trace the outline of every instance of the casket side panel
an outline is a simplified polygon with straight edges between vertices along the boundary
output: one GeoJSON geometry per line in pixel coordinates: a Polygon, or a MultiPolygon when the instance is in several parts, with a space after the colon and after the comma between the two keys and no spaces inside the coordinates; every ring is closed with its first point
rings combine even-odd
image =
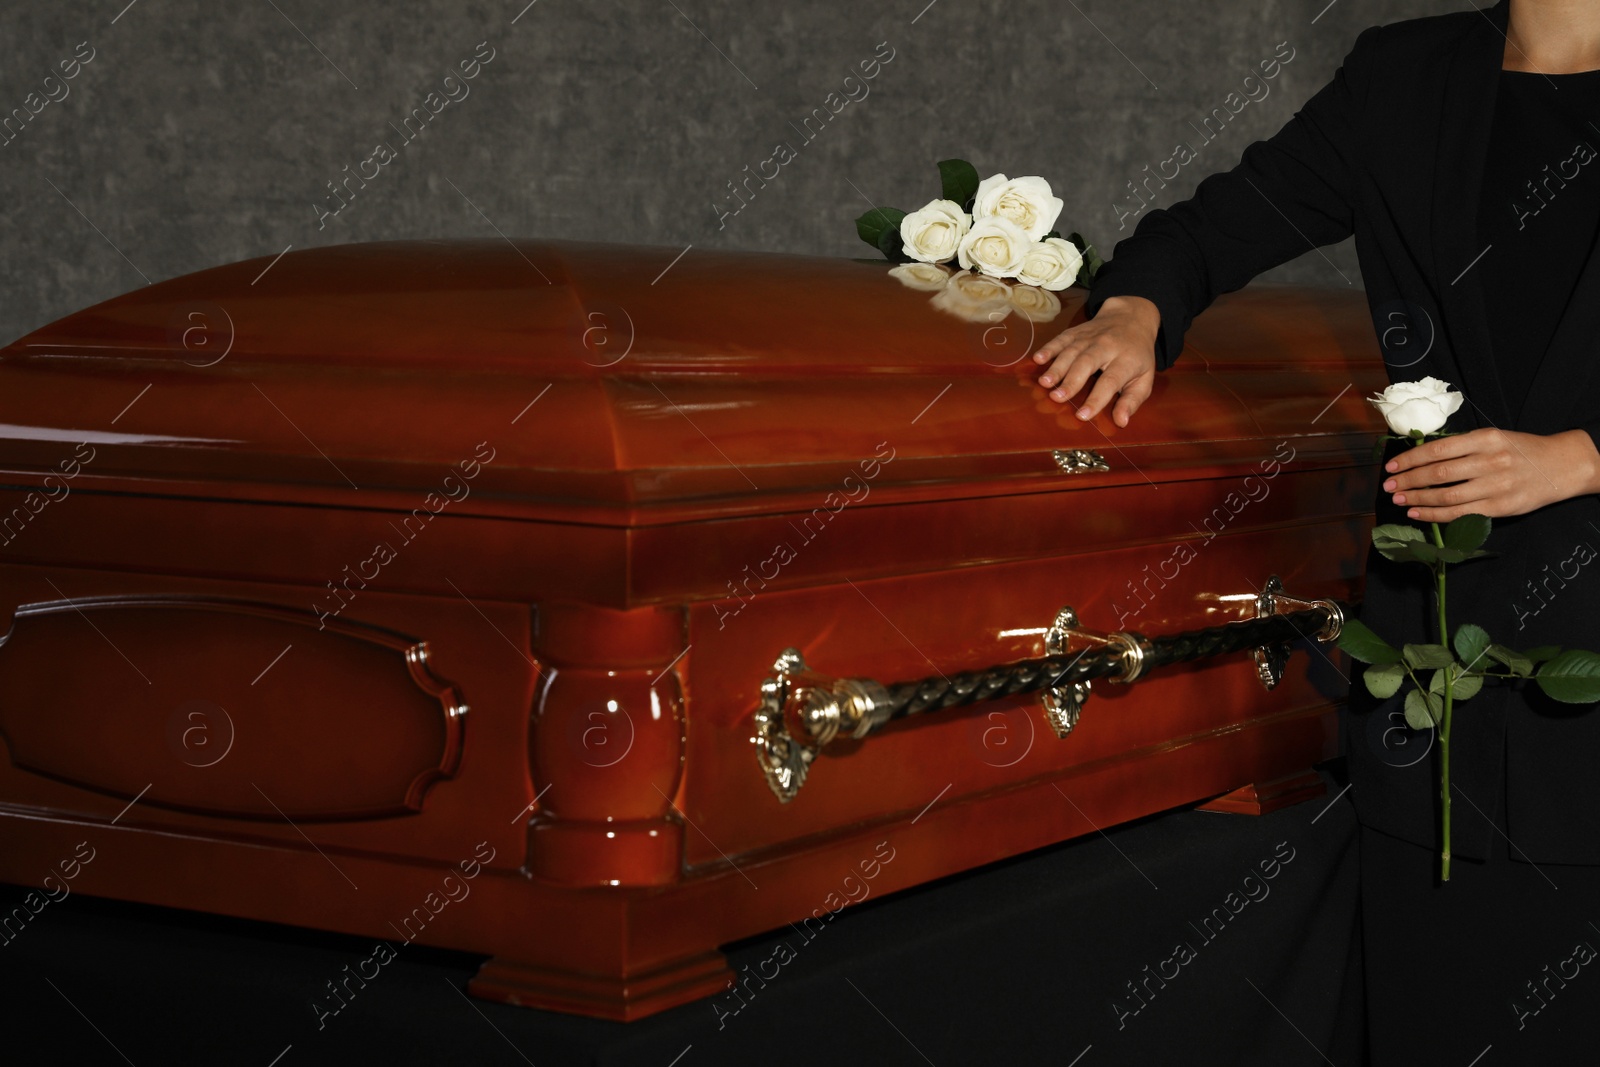
{"type": "Polygon", "coordinates": [[[1317,646],[1297,651],[1277,689],[1264,691],[1247,655],[1166,669],[1127,687],[1097,682],[1077,728],[1064,740],[1050,733],[1037,696],[1014,697],[913,717],[858,742],[835,742],[816,760],[798,797],[783,805],[772,795],[747,747],[761,683],[781,649],[792,646],[824,674],[894,682],[976,669],[1044,654],[1043,635],[1060,607],[1072,605],[1086,627],[1160,634],[1249,618],[1255,593],[1273,572],[1298,596],[1359,600],[1361,560],[1370,526],[1368,477],[1333,469],[1258,480],[1253,501],[1241,489],[1233,510],[1221,502],[1240,482],[1203,481],[1028,497],[1027,509],[902,508],[896,520],[861,512],[807,546],[797,542],[792,566],[832,570],[825,553],[849,553],[852,546],[906,543],[958,528],[976,545],[1021,525],[1035,534],[1037,555],[1020,561],[807,588],[759,588],[693,610],[688,660],[690,729],[683,808],[705,835],[686,838],[689,865],[714,864],[864,822],[908,819],[932,802],[956,804],[1042,778],[1058,778],[1069,792],[1072,773],[1120,762],[1127,785],[1118,818],[1148,814],[1139,783],[1156,769],[1159,753],[1204,739],[1239,733],[1210,783],[1197,780],[1177,804],[1292,772],[1333,754],[1331,711],[1348,691],[1339,653],[1317,646]],[[1274,755],[1274,742],[1250,736],[1257,726],[1298,717],[1303,724],[1272,727],[1300,739],[1274,755]],[[1093,514],[1113,525],[1091,544],[1056,532],[1081,530],[1093,514]]]}
{"type": "Polygon", "coordinates": [[[466,708],[455,686],[431,674],[425,643],[374,628],[316,618],[268,605],[207,598],[113,597],[57,600],[18,606],[0,651],[0,733],[17,767],[150,807],[188,810],[221,818],[316,821],[396,816],[421,811],[430,784],[458,770],[466,708]]]}

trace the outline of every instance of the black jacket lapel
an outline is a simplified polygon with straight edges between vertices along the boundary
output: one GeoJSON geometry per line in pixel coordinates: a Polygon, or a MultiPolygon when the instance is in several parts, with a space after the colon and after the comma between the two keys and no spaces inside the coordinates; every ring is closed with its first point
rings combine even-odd
{"type": "MultiPolygon", "coordinates": [[[[1567,306],[1552,336],[1547,350],[1529,387],[1527,399],[1516,423],[1516,429],[1531,433],[1552,434],[1600,420],[1600,410],[1579,411],[1576,406],[1590,395],[1588,387],[1596,362],[1600,362],[1600,263],[1599,244],[1592,244],[1567,306]]],[[[1600,137],[1590,137],[1588,142],[1600,152],[1600,137]]],[[[1599,160],[1588,165],[1600,166],[1599,160]]]]}
{"type": "Polygon", "coordinates": [[[1482,177],[1504,52],[1509,0],[1500,0],[1468,31],[1451,61],[1443,107],[1438,123],[1439,146],[1434,169],[1431,225],[1437,282],[1458,380],[1452,382],[1468,397],[1452,428],[1467,429],[1488,426],[1511,428],[1514,422],[1495,370],[1484,304],[1486,297],[1477,268],[1483,256],[1495,254],[1477,239],[1476,219],[1482,177]]]}

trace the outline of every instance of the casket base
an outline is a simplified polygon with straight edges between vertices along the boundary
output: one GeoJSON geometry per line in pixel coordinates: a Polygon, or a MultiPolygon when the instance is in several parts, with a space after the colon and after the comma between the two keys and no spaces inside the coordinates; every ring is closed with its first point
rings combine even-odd
{"type": "Polygon", "coordinates": [[[1268,781],[1248,784],[1198,806],[1202,810],[1236,814],[1263,815],[1324,795],[1327,789],[1319,775],[1309,769],[1298,773],[1268,781]]]}
{"type": "Polygon", "coordinates": [[[643,974],[622,977],[589,975],[554,970],[497,957],[486,961],[467,987],[474,996],[502,1003],[627,1022],[720,993],[735,978],[722,953],[713,950],[643,974]]]}

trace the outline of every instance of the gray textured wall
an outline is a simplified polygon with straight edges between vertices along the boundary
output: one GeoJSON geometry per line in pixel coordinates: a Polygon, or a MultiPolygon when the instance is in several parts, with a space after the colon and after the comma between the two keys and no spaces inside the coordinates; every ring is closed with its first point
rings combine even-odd
{"type": "MultiPolygon", "coordinates": [[[[1157,205],[1183,198],[1208,171],[1230,167],[1248,141],[1271,134],[1328,78],[1363,26],[1460,8],[1453,0],[1245,0],[1200,5],[1161,0],[968,0],[768,3],[731,0],[528,0],[329,3],[325,0],[0,0],[0,114],[11,117],[0,152],[4,242],[0,247],[0,342],[138,285],[230,261],[320,244],[398,238],[505,234],[870,256],[851,226],[868,201],[912,209],[937,193],[936,159],[968,157],[982,173],[1044,174],[1066,201],[1062,230],[1077,229],[1109,252],[1118,236],[1119,203],[1133,206],[1126,184],[1186,140],[1199,147],[1196,125],[1286,40],[1295,55],[1163,191],[1157,205]],[[728,184],[769,157],[782,140],[797,153],[736,215],[728,184]],[[856,95],[807,142],[791,125],[848,88],[856,95]],[[327,184],[363,167],[378,174],[335,216],[327,184]],[[433,91],[444,105],[408,143],[394,129],[433,91]],[[864,87],[844,80],[885,41],[893,56],[864,87]],[[489,59],[470,81],[444,81],[483,42],[489,59]],[[396,149],[386,165],[364,164],[380,141],[396,149]],[[93,54],[64,81],[59,63],[93,54]]],[[[1332,284],[1360,283],[1349,242],[1279,268],[1268,277],[1332,284]]]]}

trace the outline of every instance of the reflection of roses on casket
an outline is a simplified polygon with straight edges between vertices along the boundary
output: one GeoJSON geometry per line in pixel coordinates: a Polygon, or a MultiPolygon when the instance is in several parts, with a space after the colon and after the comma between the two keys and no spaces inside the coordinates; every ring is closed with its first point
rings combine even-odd
{"type": "Polygon", "coordinates": [[[1035,285],[1018,283],[1008,286],[1012,309],[1021,316],[1035,322],[1048,322],[1057,317],[1061,310],[1060,300],[1053,292],[1035,285]]]}
{"type": "Polygon", "coordinates": [[[952,274],[949,269],[938,264],[915,262],[892,267],[888,273],[909,288],[926,291],[937,292],[945,288],[952,274]]]}
{"type": "Polygon", "coordinates": [[[992,323],[1002,321],[1012,312],[1032,322],[1049,322],[1061,312],[1060,300],[1054,293],[1034,285],[1013,283],[969,271],[955,271],[938,264],[915,262],[892,267],[888,273],[909,288],[934,293],[929,302],[939,310],[968,322],[992,323]]]}

